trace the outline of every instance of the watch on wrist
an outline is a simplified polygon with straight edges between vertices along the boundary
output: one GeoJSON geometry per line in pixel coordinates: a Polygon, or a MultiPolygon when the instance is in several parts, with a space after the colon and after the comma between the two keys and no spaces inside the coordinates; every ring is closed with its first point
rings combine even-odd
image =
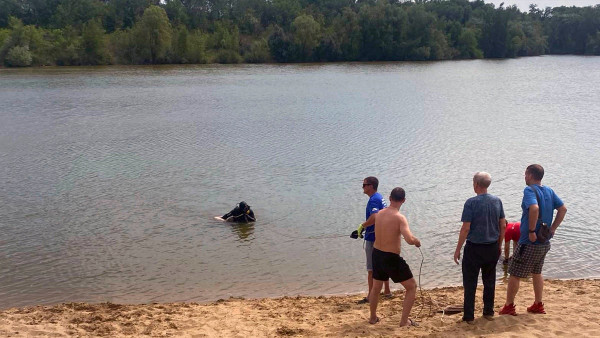
{"type": "Polygon", "coordinates": [[[535,230],[529,230],[529,233],[535,233],[535,230]]]}

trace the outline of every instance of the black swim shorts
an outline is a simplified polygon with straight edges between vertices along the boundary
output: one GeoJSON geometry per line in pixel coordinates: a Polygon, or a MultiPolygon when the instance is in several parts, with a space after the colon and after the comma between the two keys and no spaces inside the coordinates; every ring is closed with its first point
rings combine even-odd
{"type": "Polygon", "coordinates": [[[373,278],[382,281],[386,281],[391,278],[396,283],[403,282],[414,277],[408,265],[404,260],[404,259],[397,254],[383,251],[374,248],[372,257],[373,263],[373,278]]]}

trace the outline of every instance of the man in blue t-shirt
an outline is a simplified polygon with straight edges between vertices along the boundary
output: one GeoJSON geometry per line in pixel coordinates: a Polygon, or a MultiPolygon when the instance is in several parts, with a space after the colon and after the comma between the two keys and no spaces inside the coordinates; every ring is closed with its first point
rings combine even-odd
{"type": "MultiPolygon", "coordinates": [[[[377,192],[378,186],[378,178],[371,176],[363,179],[363,193],[369,196],[369,200],[366,209],[366,221],[360,224],[357,231],[360,237],[364,228],[365,234],[364,236],[365,244],[366,263],[368,275],[368,285],[369,291],[367,296],[358,302],[360,304],[369,303],[370,290],[372,289],[373,283],[373,275],[372,258],[373,246],[375,239],[375,221],[374,215],[380,210],[387,207],[382,195],[377,192]]],[[[384,296],[391,297],[391,292],[389,286],[389,280],[384,283],[384,296]]]]}
{"type": "Polygon", "coordinates": [[[461,220],[463,222],[454,256],[455,264],[459,263],[461,249],[466,239],[462,263],[463,283],[464,291],[463,316],[462,320],[470,324],[474,322],[475,298],[477,285],[480,271],[482,276],[483,286],[483,314],[484,318],[491,320],[494,315],[494,304],[496,273],[496,266],[501,250],[506,224],[502,201],[497,197],[488,193],[487,190],[491,183],[491,175],[486,172],[477,172],[473,178],[473,190],[477,195],[468,199],[464,205],[461,220]]]}
{"type": "Polygon", "coordinates": [[[524,190],[524,194],[522,202],[521,234],[518,244],[514,250],[512,259],[509,264],[508,272],[510,276],[507,288],[507,300],[499,314],[517,315],[514,300],[520,284],[520,278],[527,278],[531,273],[535,298],[534,304],[526,309],[529,313],[545,313],[542,300],[543,284],[543,278],[541,273],[545,257],[550,248],[550,243],[549,239],[542,243],[537,240],[537,232],[541,226],[550,226],[551,238],[564,219],[567,209],[562,201],[551,188],[542,185],[542,179],[544,175],[544,168],[538,164],[532,164],[525,170],[525,181],[528,186],[524,190]],[[558,211],[553,222],[554,209],[558,211]],[[541,212],[541,220],[538,219],[541,212]]]}

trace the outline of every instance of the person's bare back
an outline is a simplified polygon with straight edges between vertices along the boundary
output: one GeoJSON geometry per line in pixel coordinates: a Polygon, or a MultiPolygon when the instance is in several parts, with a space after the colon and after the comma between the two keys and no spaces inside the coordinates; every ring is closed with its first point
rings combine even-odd
{"type": "Polygon", "coordinates": [[[375,224],[375,237],[374,248],[375,248],[381,251],[390,252],[400,254],[401,242],[401,228],[403,223],[406,227],[407,222],[405,217],[395,208],[388,207],[388,208],[382,210],[376,215],[375,224]]]}
{"type": "Polygon", "coordinates": [[[401,235],[403,236],[408,244],[420,246],[419,240],[413,236],[409,228],[407,218],[400,213],[399,209],[405,200],[397,201],[392,201],[390,198],[390,206],[378,212],[375,217],[375,237],[374,248],[375,248],[381,251],[400,254],[401,248],[401,235]]]}

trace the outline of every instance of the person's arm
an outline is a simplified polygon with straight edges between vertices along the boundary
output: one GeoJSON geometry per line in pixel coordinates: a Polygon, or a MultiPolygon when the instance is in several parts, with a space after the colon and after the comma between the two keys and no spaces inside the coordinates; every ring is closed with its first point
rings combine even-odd
{"type": "Polygon", "coordinates": [[[524,188],[522,205],[528,209],[528,224],[523,225],[528,232],[528,238],[531,243],[535,242],[537,238],[535,232],[538,219],[539,215],[539,210],[538,199],[535,190],[536,188],[532,186],[528,186],[524,188]]]}
{"type": "Polygon", "coordinates": [[[365,229],[367,227],[375,224],[375,219],[377,212],[373,213],[372,213],[366,221],[362,223],[362,225],[365,229]]]}
{"type": "Polygon", "coordinates": [[[362,233],[365,229],[367,227],[375,224],[375,221],[377,213],[375,212],[374,214],[373,212],[365,222],[359,224],[357,230],[357,236],[361,238],[365,238],[364,237],[362,234],[362,233]]]}
{"type": "Polygon", "coordinates": [[[463,222],[459,235],[459,237],[457,245],[454,256],[454,260],[456,264],[459,264],[460,254],[461,249],[465,242],[470,229],[470,226],[471,222],[463,222]]]}
{"type": "Polygon", "coordinates": [[[537,204],[533,204],[529,206],[528,217],[529,215],[529,222],[528,226],[529,234],[529,238],[530,242],[535,242],[537,238],[536,234],[535,233],[539,212],[539,207],[537,204]]]}
{"type": "Polygon", "coordinates": [[[557,214],[553,223],[552,222],[551,231],[551,232],[553,236],[556,230],[563,220],[566,214],[567,210],[566,206],[563,204],[562,206],[557,209],[557,214]]]}
{"type": "Polygon", "coordinates": [[[502,243],[504,240],[505,233],[506,229],[506,220],[505,218],[501,218],[499,222],[499,231],[498,248],[499,252],[498,250],[499,256],[502,250],[502,243]]]}
{"type": "Polygon", "coordinates": [[[400,235],[404,237],[405,241],[410,245],[413,245],[417,247],[420,247],[421,245],[420,241],[413,235],[409,228],[407,219],[404,215],[400,215],[400,221],[399,219],[400,225],[399,224],[400,230],[400,235]]]}

